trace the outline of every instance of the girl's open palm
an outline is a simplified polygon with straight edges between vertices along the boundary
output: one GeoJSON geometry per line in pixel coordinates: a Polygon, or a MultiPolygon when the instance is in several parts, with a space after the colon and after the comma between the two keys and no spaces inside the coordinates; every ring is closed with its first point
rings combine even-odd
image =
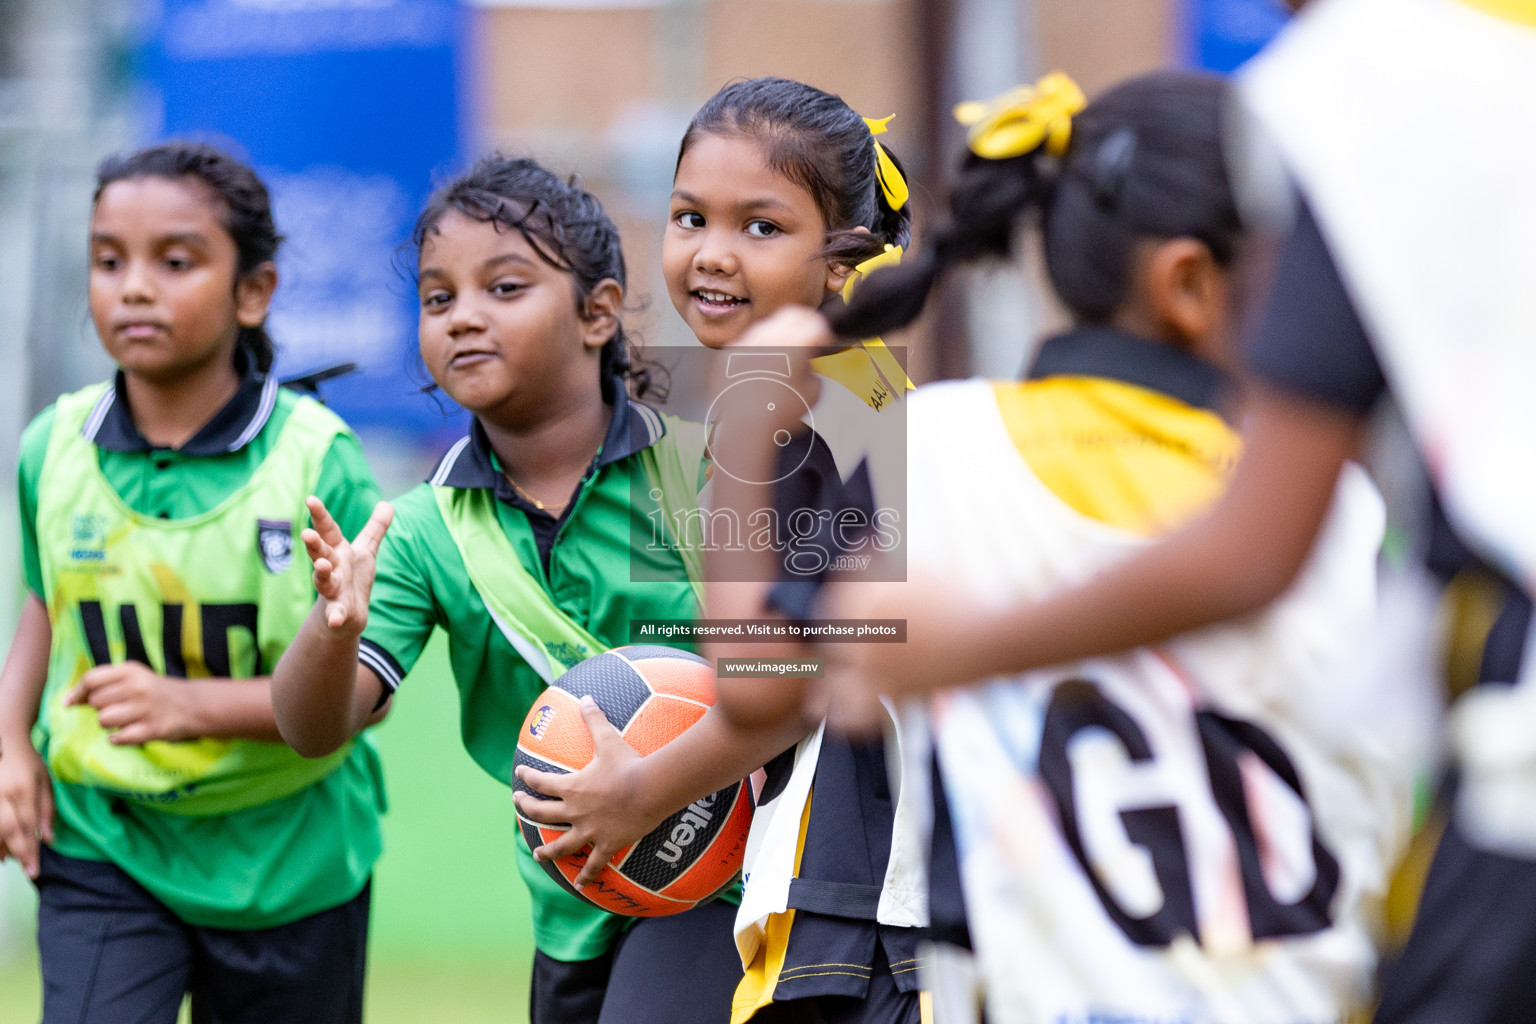
{"type": "Polygon", "coordinates": [[[375,575],[375,561],[380,544],[393,518],[393,507],[387,502],[377,503],[368,521],[353,540],[349,542],[320,499],[312,495],[305,501],[312,517],[313,527],[302,531],[301,536],[313,564],[313,579],[316,590],[324,604],[325,622],[330,629],[355,636],[361,634],[367,621],[368,602],[375,575]]]}

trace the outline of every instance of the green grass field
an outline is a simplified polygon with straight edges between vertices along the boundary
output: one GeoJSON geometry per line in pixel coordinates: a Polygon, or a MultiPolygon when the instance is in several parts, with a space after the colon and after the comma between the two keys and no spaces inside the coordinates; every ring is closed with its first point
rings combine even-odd
{"type": "MultiPolygon", "coordinates": [[[[375,875],[367,1013],[368,1024],[418,1024],[423,1021],[452,1021],[456,1024],[515,1024],[526,1020],[528,977],[532,954],[526,894],[512,862],[512,844],[519,842],[508,789],[485,776],[464,752],[458,736],[458,701],[447,666],[446,647],[439,638],[429,649],[398,696],[391,717],[374,732],[385,763],[391,808],[385,820],[385,852],[375,875]]],[[[40,990],[33,947],[24,933],[18,939],[19,955],[0,960],[0,1024],[24,1024],[39,1018],[40,990]]],[[[26,892],[23,886],[9,886],[6,891],[26,892]]],[[[10,862],[0,870],[16,873],[10,862]]]]}

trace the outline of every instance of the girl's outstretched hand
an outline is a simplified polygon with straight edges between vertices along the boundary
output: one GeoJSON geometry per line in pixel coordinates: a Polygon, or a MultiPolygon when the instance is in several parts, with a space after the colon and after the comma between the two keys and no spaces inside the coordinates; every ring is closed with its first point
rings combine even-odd
{"type": "Polygon", "coordinates": [[[518,781],[546,799],[519,790],[513,793],[514,804],[522,817],[544,824],[569,823],[569,829],[561,837],[533,851],[537,861],[554,861],[592,847],[574,883],[578,889],[593,881],[618,853],[653,829],[667,816],[645,809],[638,797],[642,757],[628,745],[589,695],[581,698],[580,709],[593,740],[593,756],[587,767],[569,774],[547,773],[521,766],[514,770],[518,781]]]}
{"type": "Polygon", "coordinates": [[[360,636],[367,621],[368,599],[374,579],[375,561],[380,544],[392,521],[393,509],[388,502],[378,502],[368,521],[350,543],[318,497],[312,495],[305,501],[312,517],[313,527],[303,530],[301,536],[314,566],[313,579],[316,590],[324,604],[325,622],[331,630],[353,636],[360,636]]]}
{"type": "Polygon", "coordinates": [[[0,862],[9,856],[17,860],[29,878],[37,879],[40,868],[39,838],[50,845],[53,841],[54,804],[50,777],[45,763],[29,742],[13,742],[0,751],[0,862]]]}

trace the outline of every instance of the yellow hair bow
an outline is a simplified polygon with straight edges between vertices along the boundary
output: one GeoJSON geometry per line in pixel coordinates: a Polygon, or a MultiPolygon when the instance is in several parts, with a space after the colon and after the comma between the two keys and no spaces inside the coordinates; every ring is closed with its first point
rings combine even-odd
{"type": "MultiPolygon", "coordinates": [[[[887,203],[892,210],[900,210],[909,199],[909,188],[903,176],[893,160],[877,139],[873,142],[875,151],[877,178],[887,203]]],[[[888,123],[894,118],[894,114],[881,119],[869,118],[862,118],[873,137],[883,134],[888,130],[888,123]]]]}
{"type": "Polygon", "coordinates": [[[903,255],[902,246],[886,244],[883,251],[857,264],[850,273],[843,286],[841,293],[845,302],[850,299],[856,283],[869,273],[882,267],[899,265],[903,255]]]}
{"type": "Polygon", "coordinates": [[[1086,98],[1078,86],[1064,73],[1054,72],[1040,79],[1034,86],[1018,86],[989,100],[964,102],[954,107],[954,117],[967,128],[967,142],[971,151],[983,159],[1005,159],[1033,152],[1043,144],[1050,155],[1059,157],[1066,152],[1071,136],[1071,118],[1086,106],[1086,98]]]}

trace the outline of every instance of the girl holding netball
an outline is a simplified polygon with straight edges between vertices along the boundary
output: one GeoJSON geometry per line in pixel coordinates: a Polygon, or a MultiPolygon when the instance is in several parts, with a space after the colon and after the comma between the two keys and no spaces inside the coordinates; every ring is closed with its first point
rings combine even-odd
{"type": "MultiPolygon", "coordinates": [[[[519,770],[525,784],[558,800],[540,803],[519,794],[518,807],[525,816],[573,825],[567,834],[538,853],[552,859],[594,845],[581,881],[595,875],[613,853],[655,826],[668,812],[739,778],[789,746],[771,765],[754,825],[736,939],[748,969],[734,1000],[732,1020],[815,1019],[894,1022],[919,1020],[917,928],[925,922],[902,853],[891,848],[899,795],[887,781],[884,744],[822,735],[817,719],[802,714],[805,679],[720,679],[718,706],[688,733],[643,759],[634,756],[595,711],[587,716],[599,746],[592,767],[563,777],[519,770]]],[[[710,348],[730,348],[756,323],[787,306],[836,306],[850,279],[877,263],[893,262],[910,237],[907,191],[899,166],[879,138],[885,123],[861,118],[838,97],[797,81],[763,78],[731,83],[696,113],[681,143],[661,260],[670,296],[685,324],[710,348]]],[[[773,550],[711,551],[707,603],[711,617],[799,619],[826,572],[824,560],[797,565],[794,550],[839,551],[841,536],[868,549],[867,532],[874,515],[869,463],[890,452],[881,435],[901,436],[900,396],[910,387],[902,367],[877,339],[813,361],[815,377],[797,384],[816,429],[792,420],[793,438],[766,463],[748,470],[757,446],[732,440],[735,421],[730,410],[714,425],[712,505],[747,523],[755,510],[772,510],[779,524],[816,523],[818,529],[779,535],[773,550]]],[[[715,648],[716,655],[793,657],[796,645],[743,643],[715,648]]]]}
{"type": "MultiPolygon", "coordinates": [[[[277,385],[264,320],[276,283],[277,234],[266,189],[249,167],[207,146],[170,143],[102,163],[91,215],[89,301],[93,324],[118,370],[113,380],[58,398],[23,433],[19,483],[27,597],[0,683],[0,855],[18,859],[40,891],[38,929],[46,1022],[174,1022],[186,992],[198,1021],[361,1022],[371,866],[380,852],[381,771],[369,742],[358,737],[321,760],[306,760],[279,741],[268,678],[314,598],[308,563],[292,551],[306,495],[320,494],[347,528],[361,529],[378,495],[356,439],[335,414],[277,385]]],[[[370,701],[363,721],[376,719],[381,702],[370,701]]]]}
{"type": "MultiPolygon", "coordinates": [[[[1392,845],[1394,778],[1368,734],[1372,684],[1348,672],[1350,646],[1371,621],[1381,502],[1356,469],[1329,495],[1334,510],[1323,541],[1293,592],[1266,614],[1172,643],[1003,677],[929,702],[926,735],[932,747],[934,916],[973,956],[947,953],[935,996],[964,1012],[978,978],[989,1021],[1114,1018],[1283,1021],[1344,1018],[1369,1003],[1371,905],[1381,897],[1392,845]]],[[[1168,72],[1128,81],[1076,113],[1081,101],[1059,77],[963,110],[971,149],[950,202],[953,216],[918,260],[870,280],[834,323],[851,335],[896,326],[916,313],[931,286],[950,266],[1009,252],[1018,219],[1038,214],[1050,278],[1078,326],[1044,343],[1024,384],[953,383],[920,390],[911,402],[909,469],[914,482],[908,565],[924,579],[942,574],[967,611],[998,627],[998,606],[1078,585],[1219,500],[1239,451],[1234,392],[1223,389],[1239,221],[1222,149],[1223,86],[1217,79],[1168,72]]],[[[958,656],[988,658],[1015,642],[1006,630],[982,638],[968,625],[962,635],[991,649],[958,656]]],[[[909,633],[906,654],[928,663],[931,619],[909,633]]],[[[840,607],[867,613],[853,586],[840,607]]],[[[908,778],[931,767],[914,756],[908,778]]],[[[896,659],[866,650],[883,667],[896,659]]],[[[816,324],[793,325],[814,339],[816,324]]]]}
{"type": "MultiPolygon", "coordinates": [[[[633,547],[632,536],[647,536],[652,511],[632,500],[652,461],[667,460],[702,480],[702,445],[689,449],[676,422],[629,396],[646,392],[648,372],[635,363],[620,320],[626,271],[618,231],[594,195],[527,159],[486,158],[435,195],[416,223],[421,355],[437,386],[474,415],[469,434],[449,450],[426,483],[407,493],[350,542],[319,499],[310,501],[315,529],[305,532],[320,596],[274,679],[274,700],[283,734],[302,752],[321,755],[347,740],[366,719],[369,708],[401,684],[437,627],[446,631],[462,707],[463,745],[484,771],[511,785],[519,729],[534,700],[549,682],[586,657],[628,642],[631,619],[692,618],[698,601],[681,551],[633,547]],[[646,583],[630,579],[635,559],[644,560],[646,583]]],[[[671,917],[636,922],[602,911],[558,885],[519,843],[513,856],[533,898],[532,1018],[536,1023],[721,1021],[741,970],[730,936],[734,907],[720,901],[671,917]]]]}

